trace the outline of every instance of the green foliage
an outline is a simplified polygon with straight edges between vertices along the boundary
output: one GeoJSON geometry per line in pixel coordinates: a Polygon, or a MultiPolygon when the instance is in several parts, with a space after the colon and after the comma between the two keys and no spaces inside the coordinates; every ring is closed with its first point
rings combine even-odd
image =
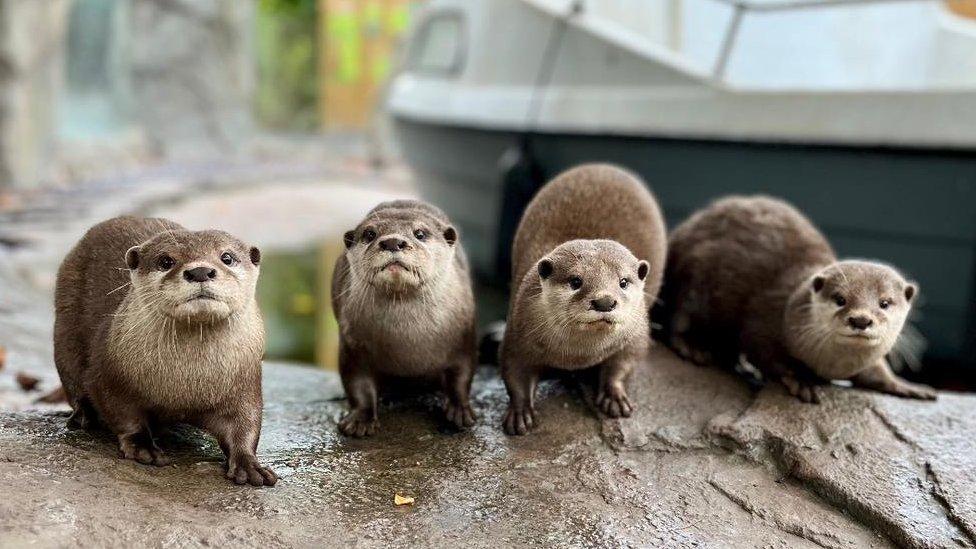
{"type": "Polygon", "coordinates": [[[259,10],[269,13],[297,13],[304,14],[315,11],[316,7],[316,0],[260,0],[259,10]]]}
{"type": "Polygon", "coordinates": [[[317,257],[314,249],[298,252],[266,253],[263,259],[257,291],[257,298],[264,318],[267,335],[266,356],[270,359],[296,361],[310,363],[314,362],[316,330],[317,289],[317,257]]]}
{"type": "Polygon", "coordinates": [[[318,128],[318,88],[317,73],[318,57],[316,33],[317,17],[316,0],[261,0],[258,6],[256,36],[256,46],[258,77],[255,105],[257,119],[263,125],[272,129],[288,131],[311,131],[318,128]]]}

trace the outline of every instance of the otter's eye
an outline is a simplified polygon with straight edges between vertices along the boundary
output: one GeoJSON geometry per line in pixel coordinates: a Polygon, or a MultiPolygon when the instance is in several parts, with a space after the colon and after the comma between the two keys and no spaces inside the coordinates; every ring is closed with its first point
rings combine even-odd
{"type": "Polygon", "coordinates": [[[157,266],[159,270],[163,271],[167,271],[171,269],[175,264],[175,260],[171,257],[167,255],[161,255],[157,260],[157,266]]]}
{"type": "Polygon", "coordinates": [[[838,294],[836,294],[832,296],[833,300],[838,307],[842,307],[846,305],[847,304],[847,300],[842,296],[838,294]]]}
{"type": "Polygon", "coordinates": [[[882,309],[887,309],[891,306],[891,301],[887,299],[882,299],[879,303],[879,307],[882,309]]]}
{"type": "Polygon", "coordinates": [[[574,276],[569,279],[568,283],[571,289],[576,290],[580,289],[583,285],[583,281],[579,276],[574,276]]]}
{"type": "Polygon", "coordinates": [[[418,229],[414,231],[414,235],[417,240],[422,241],[426,240],[426,239],[428,235],[427,231],[426,231],[422,229],[418,229]]]}
{"type": "Polygon", "coordinates": [[[226,265],[231,266],[237,262],[236,258],[229,252],[224,252],[221,256],[221,261],[226,265]]]}
{"type": "Polygon", "coordinates": [[[625,289],[630,285],[630,281],[626,278],[622,278],[621,280],[620,278],[619,284],[620,288],[625,289]]]}
{"type": "Polygon", "coordinates": [[[368,229],[363,232],[362,237],[363,241],[368,243],[374,241],[377,236],[376,232],[372,229],[368,229]]]}

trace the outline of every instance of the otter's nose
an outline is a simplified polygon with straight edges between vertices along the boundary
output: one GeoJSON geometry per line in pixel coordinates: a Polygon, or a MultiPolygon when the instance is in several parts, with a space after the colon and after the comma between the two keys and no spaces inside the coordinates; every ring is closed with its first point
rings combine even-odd
{"type": "Polygon", "coordinates": [[[400,251],[404,249],[407,245],[407,241],[397,238],[389,238],[382,240],[379,244],[380,248],[387,251],[394,252],[400,251]]]}
{"type": "Polygon", "coordinates": [[[852,316],[847,319],[848,325],[857,330],[865,330],[873,324],[873,320],[866,316],[852,316]]]}
{"type": "Polygon", "coordinates": [[[190,282],[205,282],[216,277],[217,273],[215,269],[208,267],[196,267],[196,268],[185,270],[183,273],[183,277],[190,282]]]}
{"type": "Polygon", "coordinates": [[[609,312],[615,309],[617,301],[611,297],[602,297],[598,299],[591,300],[591,307],[595,310],[601,312],[609,312]]]}

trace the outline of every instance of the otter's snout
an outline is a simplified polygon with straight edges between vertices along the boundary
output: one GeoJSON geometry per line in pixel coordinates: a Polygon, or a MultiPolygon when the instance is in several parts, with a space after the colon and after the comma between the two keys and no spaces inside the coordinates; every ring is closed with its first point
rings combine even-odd
{"type": "Polygon", "coordinates": [[[407,247],[408,243],[404,240],[398,238],[392,237],[394,238],[387,238],[379,242],[380,249],[391,252],[396,252],[401,251],[407,247]]]}
{"type": "Polygon", "coordinates": [[[613,298],[609,296],[605,296],[590,301],[591,308],[599,312],[609,312],[614,310],[617,305],[617,301],[613,298]]]}
{"type": "Polygon", "coordinates": [[[216,270],[210,267],[197,267],[183,271],[183,278],[190,282],[206,282],[213,279],[217,276],[216,270]]]}
{"type": "Polygon", "coordinates": [[[862,331],[866,330],[874,324],[874,322],[870,317],[862,315],[858,315],[854,316],[849,316],[847,319],[847,324],[852,328],[856,330],[862,331]]]}

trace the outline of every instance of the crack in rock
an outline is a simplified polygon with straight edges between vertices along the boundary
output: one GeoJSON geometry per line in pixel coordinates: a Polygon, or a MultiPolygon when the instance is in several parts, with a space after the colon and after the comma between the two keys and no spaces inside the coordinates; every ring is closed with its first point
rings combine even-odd
{"type": "Polygon", "coordinates": [[[970,546],[976,547],[976,534],[957,513],[943,490],[939,479],[930,462],[926,461],[924,465],[925,474],[925,478],[928,484],[929,491],[935,501],[939,504],[947,518],[966,538],[970,546]]]}
{"type": "Polygon", "coordinates": [[[884,426],[892,435],[895,439],[907,445],[916,451],[920,451],[921,449],[917,443],[909,437],[888,418],[884,413],[880,411],[874,406],[870,406],[869,409],[873,414],[884,426]]]}
{"type": "MultiPolygon", "coordinates": [[[[900,522],[908,517],[889,513],[873,504],[871,498],[852,491],[847,478],[842,473],[836,478],[831,477],[828,470],[823,470],[824,464],[815,462],[819,454],[760,424],[737,420],[733,422],[714,421],[708,428],[718,443],[758,464],[774,467],[786,476],[794,479],[805,489],[819,496],[828,503],[873,530],[883,533],[899,545],[917,547],[937,547],[940,543],[929,539],[914,521],[900,522]]],[[[975,546],[973,536],[954,512],[941,490],[920,487],[920,491],[946,519],[946,525],[967,538],[951,537],[962,546],[975,546]]],[[[915,462],[920,448],[881,413],[870,406],[872,413],[894,438],[912,453],[910,461],[915,462]]],[[[760,416],[764,411],[751,409],[738,417],[744,418],[753,412],[760,416]]],[[[925,472],[920,470],[916,472],[916,479],[921,483],[925,472]]]]}
{"type": "Polygon", "coordinates": [[[826,549],[835,549],[843,547],[840,539],[835,535],[821,532],[817,532],[798,524],[785,522],[769,514],[766,510],[753,505],[749,500],[738,495],[727,489],[713,479],[709,479],[709,483],[715,490],[747,513],[759,519],[765,524],[778,529],[788,534],[799,537],[826,549]]]}

